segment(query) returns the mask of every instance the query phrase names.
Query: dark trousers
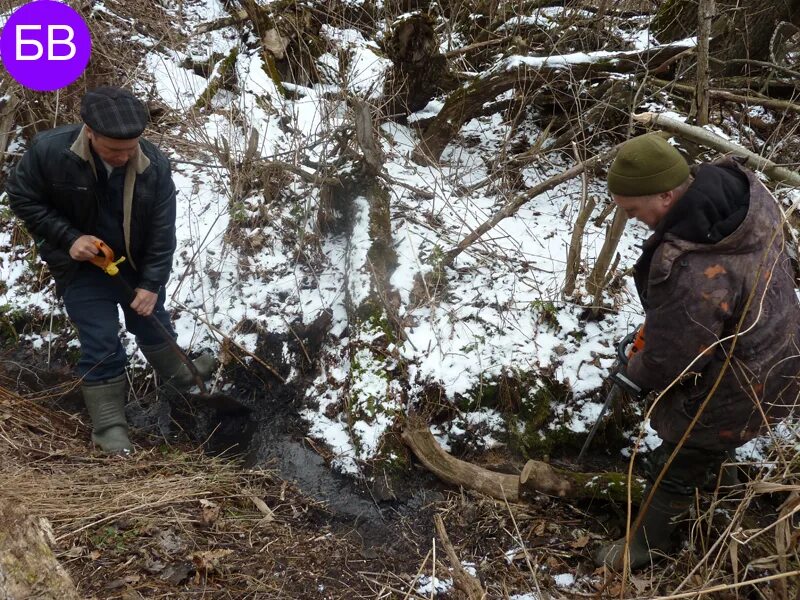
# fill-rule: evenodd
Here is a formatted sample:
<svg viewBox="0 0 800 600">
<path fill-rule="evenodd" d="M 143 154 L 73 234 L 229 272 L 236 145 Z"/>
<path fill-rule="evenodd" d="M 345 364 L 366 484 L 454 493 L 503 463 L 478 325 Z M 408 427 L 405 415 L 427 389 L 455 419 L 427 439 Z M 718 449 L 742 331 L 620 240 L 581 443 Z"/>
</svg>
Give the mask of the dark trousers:
<svg viewBox="0 0 800 600">
<path fill-rule="evenodd" d="M 119 305 L 123 311 L 126 329 L 135 335 L 137 343 L 144 346 L 161 344 L 165 341 L 163 336 L 147 318 L 138 315 L 129 307 L 132 299 L 127 297 L 116 277 L 124 277 L 132 289 L 135 275 L 128 267 L 115 277 L 107 275 L 98 268 L 89 264 L 82 264 L 77 274 L 69 283 L 64 291 L 63 298 L 67 314 L 77 329 L 81 348 L 81 355 L 77 365 L 77 373 L 87 383 L 103 381 L 123 374 L 127 363 L 127 357 L 120 339 Z M 164 307 L 165 291 L 161 288 L 153 315 L 175 336 L 169 317 Z"/>
</svg>

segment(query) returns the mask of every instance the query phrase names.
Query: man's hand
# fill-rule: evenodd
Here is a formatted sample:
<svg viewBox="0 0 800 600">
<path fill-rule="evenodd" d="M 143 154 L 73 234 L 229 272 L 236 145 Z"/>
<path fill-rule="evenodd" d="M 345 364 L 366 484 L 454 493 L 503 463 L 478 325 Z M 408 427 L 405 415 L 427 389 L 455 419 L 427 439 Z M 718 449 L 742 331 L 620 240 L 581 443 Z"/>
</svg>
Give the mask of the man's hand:
<svg viewBox="0 0 800 600">
<path fill-rule="evenodd" d="M 141 316 L 148 316 L 152 314 L 157 301 L 158 295 L 155 293 L 145 289 L 139 288 L 135 288 L 136 295 L 130 306 L 135 312 Z"/>
<path fill-rule="evenodd" d="M 98 255 L 99 250 L 95 244 L 100 239 L 90 235 L 82 235 L 71 245 L 69 252 L 71 259 L 78 261 L 87 261 Z"/>
<path fill-rule="evenodd" d="M 627 376 L 627 370 L 625 365 L 619 364 L 618 368 L 613 371 L 610 376 L 611 381 L 627 393 L 631 399 L 635 401 L 643 399 L 649 392 L 644 390 Z"/>
</svg>

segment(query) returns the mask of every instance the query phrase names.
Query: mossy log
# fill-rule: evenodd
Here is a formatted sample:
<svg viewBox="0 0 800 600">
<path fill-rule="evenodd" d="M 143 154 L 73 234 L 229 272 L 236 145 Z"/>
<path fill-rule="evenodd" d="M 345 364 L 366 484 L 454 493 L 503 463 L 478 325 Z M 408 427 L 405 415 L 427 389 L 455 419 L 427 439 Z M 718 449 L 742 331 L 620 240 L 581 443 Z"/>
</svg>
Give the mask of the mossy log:
<svg viewBox="0 0 800 600">
<path fill-rule="evenodd" d="M 16 500 L 4 497 L 0 502 L 0 600 L 20 600 L 34 598 L 45 600 L 79 600 L 80 598 L 69 575 L 58 562 L 51 548 L 53 541 L 52 533 L 46 520 L 34 518 L 23 511 Z"/>
<path fill-rule="evenodd" d="M 301 2 L 294 0 L 279 0 L 264 6 L 255 0 L 241 0 L 242 7 L 261 41 L 267 73 L 280 88 L 280 82 L 287 82 L 306 86 L 317 81 L 316 60 L 324 51 L 325 46 L 320 37 L 322 23 L 312 9 Z"/>
<path fill-rule="evenodd" d="M 234 48 L 226 57 L 219 61 L 218 67 L 210 80 L 205 90 L 201 93 L 196 102 L 194 108 L 198 110 L 210 108 L 214 96 L 222 89 L 229 89 L 234 85 L 236 77 L 235 70 L 236 62 L 238 55 L 238 48 Z"/>
<path fill-rule="evenodd" d="M 456 458 L 442 449 L 428 429 L 413 428 L 403 431 L 402 438 L 427 469 L 446 482 L 479 492 L 495 499 L 519 502 L 536 493 L 572 499 L 591 499 L 602 498 L 620 502 L 628 501 L 627 476 L 621 473 L 578 473 L 556 468 L 544 462 L 531 460 L 524 467 L 521 476 L 499 473 Z M 642 486 L 640 480 L 634 480 L 631 495 L 635 503 L 641 500 Z"/>
<path fill-rule="evenodd" d="M 594 473 L 585 473 L 568 471 L 554 468 L 549 464 L 541 461 L 529 460 L 524 467 L 519 479 L 519 491 L 521 499 L 531 495 L 542 493 L 554 496 L 573 499 L 596 499 L 601 498 L 617 502 L 625 502 L 627 498 L 627 475 L 623 473 L 612 472 Z M 636 504 L 641 502 L 643 486 L 640 480 L 634 479 L 632 483 L 631 495 L 632 501 Z"/>
</svg>

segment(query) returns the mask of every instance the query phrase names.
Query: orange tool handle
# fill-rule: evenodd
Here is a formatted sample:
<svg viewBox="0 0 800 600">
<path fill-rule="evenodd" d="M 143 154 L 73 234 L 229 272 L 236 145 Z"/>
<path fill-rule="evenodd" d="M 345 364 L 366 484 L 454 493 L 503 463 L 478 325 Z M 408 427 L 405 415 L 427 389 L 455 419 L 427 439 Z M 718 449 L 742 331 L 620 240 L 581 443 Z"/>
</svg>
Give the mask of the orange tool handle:
<svg viewBox="0 0 800 600">
<path fill-rule="evenodd" d="M 100 268 L 109 275 L 114 276 L 118 274 L 119 272 L 118 264 L 126 260 L 124 256 L 117 260 L 115 260 L 115 256 L 113 250 L 101 240 L 95 240 L 94 244 L 100 252 L 89 261 Z"/>
<path fill-rule="evenodd" d="M 645 345 L 645 328 L 644 324 L 636 329 L 634 338 L 632 343 L 627 351 L 627 356 L 629 360 L 637 353 L 644 349 Z"/>
<path fill-rule="evenodd" d="M 622 339 L 617 348 L 617 354 L 619 362 L 624 365 L 627 365 L 629 360 L 636 354 L 644 349 L 645 345 L 645 325 L 642 324 Z"/>
</svg>

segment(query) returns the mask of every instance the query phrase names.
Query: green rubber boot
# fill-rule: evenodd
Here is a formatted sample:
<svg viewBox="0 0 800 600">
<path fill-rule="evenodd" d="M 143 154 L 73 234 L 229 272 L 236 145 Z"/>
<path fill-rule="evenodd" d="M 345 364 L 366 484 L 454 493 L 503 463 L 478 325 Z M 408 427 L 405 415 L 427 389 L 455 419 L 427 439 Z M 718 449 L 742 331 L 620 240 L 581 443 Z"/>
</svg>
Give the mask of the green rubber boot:
<svg viewBox="0 0 800 600">
<path fill-rule="evenodd" d="M 82 384 L 83 398 L 93 424 L 92 441 L 100 447 L 105 454 L 126 456 L 133 453 L 133 446 L 128 437 L 128 427 L 125 412 L 126 376 L 121 376 L 95 384 Z"/>
<path fill-rule="evenodd" d="M 156 371 L 167 389 L 171 388 L 179 393 L 188 389 L 196 382 L 189 369 L 168 343 L 155 346 L 139 346 L 148 361 Z M 216 361 L 213 355 L 209 353 L 204 353 L 192 361 L 204 382 L 211 377 L 216 367 Z"/>
<path fill-rule="evenodd" d="M 655 552 L 666 552 L 671 548 L 670 537 L 676 527 L 676 518 L 688 511 L 692 504 L 692 496 L 671 493 L 664 491 L 659 487 L 656 491 L 638 529 L 632 533 L 629 549 L 629 565 L 632 570 L 638 569 L 653 562 Z M 616 571 L 622 570 L 623 566 L 625 546 L 625 537 L 600 548 L 595 555 L 596 566 L 605 566 Z M 650 490 L 649 485 L 642 497 L 647 498 Z"/>
</svg>

